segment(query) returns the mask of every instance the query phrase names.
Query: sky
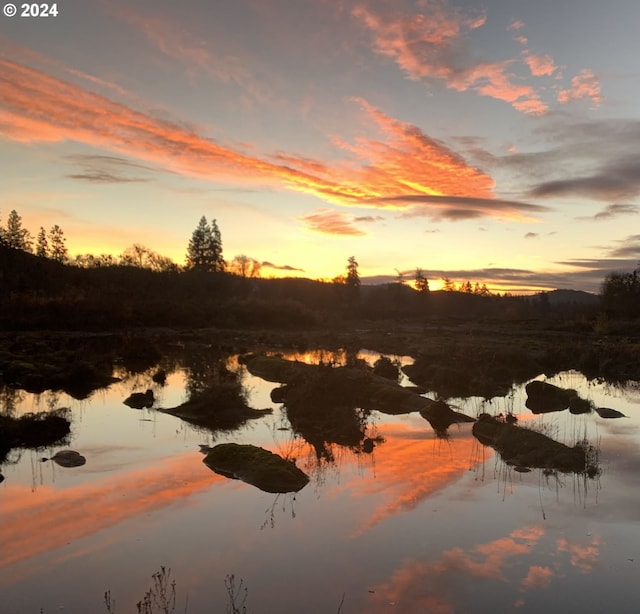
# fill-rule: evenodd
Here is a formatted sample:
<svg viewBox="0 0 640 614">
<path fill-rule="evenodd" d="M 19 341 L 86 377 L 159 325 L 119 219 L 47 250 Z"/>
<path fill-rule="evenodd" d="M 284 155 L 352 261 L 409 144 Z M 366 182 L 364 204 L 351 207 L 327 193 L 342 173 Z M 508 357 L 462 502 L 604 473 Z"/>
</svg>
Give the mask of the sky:
<svg viewBox="0 0 640 614">
<path fill-rule="evenodd" d="M 226 261 L 242 253 L 263 263 L 262 276 L 296 276 L 327 280 L 344 273 L 348 257 L 355 256 L 364 283 L 411 279 L 418 266 L 436 290 L 444 277 L 487 284 L 494 291 L 524 292 L 568 288 L 597 292 L 607 272 L 634 270 L 640 259 L 640 43 L 638 0 L 536 0 L 496 0 L 457 2 L 446 0 L 303 0 L 165 1 L 64 0 L 56 4 L 58 16 L 32 17 L 0 15 L 0 224 L 14 208 L 33 235 L 57 223 L 64 231 L 70 253 L 120 253 L 136 242 L 183 264 L 189 238 L 203 215 L 219 224 Z"/>
</svg>

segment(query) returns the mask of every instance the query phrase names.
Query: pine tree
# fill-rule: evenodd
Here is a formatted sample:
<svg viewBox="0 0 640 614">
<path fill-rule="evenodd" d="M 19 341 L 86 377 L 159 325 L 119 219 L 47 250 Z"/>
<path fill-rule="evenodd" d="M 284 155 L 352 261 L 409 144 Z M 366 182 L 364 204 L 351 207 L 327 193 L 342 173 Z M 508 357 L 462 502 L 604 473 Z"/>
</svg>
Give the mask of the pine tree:
<svg viewBox="0 0 640 614">
<path fill-rule="evenodd" d="M 40 227 L 36 242 L 36 256 L 47 258 L 49 255 L 49 249 L 46 232 L 44 228 Z"/>
<path fill-rule="evenodd" d="M 205 216 L 202 217 L 193 233 L 188 245 L 186 262 L 187 268 L 200 271 L 215 272 L 219 272 L 224 271 L 226 264 L 222 255 L 222 245 L 221 234 L 217 225 L 216 220 L 212 220 L 211 226 L 208 224 Z"/>
<path fill-rule="evenodd" d="M 360 287 L 361 283 L 358 271 L 358 262 L 356 261 L 354 256 L 348 257 L 347 271 L 346 282 L 347 286 L 351 287 L 356 289 Z"/>
<path fill-rule="evenodd" d="M 211 236 L 212 234 L 211 250 L 213 259 L 214 271 L 221 272 L 225 270 L 226 264 L 223 257 L 222 250 L 222 244 L 221 233 L 215 219 L 213 219 L 211 223 Z"/>
<path fill-rule="evenodd" d="M 429 283 L 424 272 L 421 268 L 416 268 L 415 277 L 415 287 L 418 292 L 422 293 L 426 293 L 430 292 Z"/>
<path fill-rule="evenodd" d="M 347 298 L 349 305 L 353 306 L 353 304 L 357 302 L 359 298 L 361 281 L 359 276 L 358 267 L 359 266 L 354 256 L 348 257 L 347 272 L 345 279 Z"/>
<path fill-rule="evenodd" d="M 4 242 L 10 247 L 28 252 L 31 252 L 32 238 L 28 230 L 22 226 L 22 217 L 14 210 L 12 210 L 7 220 L 7 226 L 4 232 Z"/>
<path fill-rule="evenodd" d="M 56 224 L 51 229 L 49 233 L 50 253 L 51 259 L 63 263 L 68 261 L 68 253 L 66 245 L 66 239 L 61 228 Z"/>
</svg>

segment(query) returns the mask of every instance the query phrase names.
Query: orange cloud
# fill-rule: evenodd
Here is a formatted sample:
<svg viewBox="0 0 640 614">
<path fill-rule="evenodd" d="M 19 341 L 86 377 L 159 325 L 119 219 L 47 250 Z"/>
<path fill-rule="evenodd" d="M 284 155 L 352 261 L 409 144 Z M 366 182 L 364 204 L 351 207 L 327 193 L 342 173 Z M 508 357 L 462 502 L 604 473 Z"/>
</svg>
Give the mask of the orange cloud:
<svg viewBox="0 0 640 614">
<path fill-rule="evenodd" d="M 354 236 L 362 236 L 367 234 L 353 225 L 354 220 L 345 214 L 341 212 L 326 209 L 322 209 L 300 218 L 311 230 L 324 234 Z"/>
<path fill-rule="evenodd" d="M 548 54 L 536 55 L 529 52 L 524 52 L 523 57 L 533 76 L 550 76 L 558 69 L 552 57 Z"/>
<path fill-rule="evenodd" d="M 465 55 L 465 45 L 468 34 L 486 23 L 483 15 L 466 15 L 461 10 L 447 7 L 446 3 L 438 0 L 426 0 L 420 4 L 425 12 L 407 16 L 380 16 L 363 6 L 356 7 L 352 12 L 353 16 L 372 33 L 374 49 L 381 55 L 392 58 L 411 80 L 432 79 L 442 80 L 448 88 L 460 91 L 473 90 L 480 94 L 508 102 L 522 112 L 533 114 L 543 114 L 547 108 L 532 87 L 515 82 L 514 77 L 507 72 L 512 60 L 492 63 L 475 61 Z"/>
<path fill-rule="evenodd" d="M 466 552 L 461 548 L 454 548 L 443 553 L 438 561 L 432 563 L 411 559 L 393 574 L 389 581 L 376 587 L 367 610 L 375 613 L 388 611 L 388 603 L 393 602 L 400 606 L 403 612 L 436 612 L 447 613 L 457 611 L 452 604 L 448 591 L 452 578 L 464 575 L 479 578 L 506 581 L 503 571 L 510 558 L 526 556 L 544 534 L 544 529 L 537 525 L 531 525 L 514 531 L 506 537 L 479 545 L 470 552 Z M 541 578 L 545 575 L 539 570 L 530 571 L 525 580 L 530 578 L 533 583 L 535 578 Z"/>
<path fill-rule="evenodd" d="M 356 531 L 357 537 L 388 517 L 412 510 L 423 501 L 462 477 L 474 464 L 482 462 L 487 458 L 481 458 L 475 453 L 477 442 L 469 432 L 455 435 L 445 442 L 424 437 L 432 428 L 425 421 L 425 431 L 419 431 L 401 424 L 387 425 L 385 430 L 391 438 L 382 445 L 376 455 L 375 474 L 348 484 L 344 487 L 355 497 L 367 497 L 378 494 L 384 495 L 385 500 L 364 522 Z"/>
<path fill-rule="evenodd" d="M 569 542 L 566 538 L 560 538 L 557 542 L 557 548 L 559 552 L 567 552 L 570 556 L 571 564 L 585 573 L 591 572 L 596 566 L 598 560 L 600 541 L 598 537 L 594 537 L 591 544 L 586 545 L 582 545 Z"/>
<path fill-rule="evenodd" d="M 0 132 L 6 138 L 26 143 L 75 141 L 150 162 L 166 170 L 203 179 L 275 186 L 311 194 L 337 205 L 397 208 L 430 208 L 424 203 L 384 202 L 383 198 L 409 194 L 468 196 L 491 199 L 494 182 L 488 175 L 466 163 L 463 158 L 413 125 L 391 118 L 361 99 L 357 99 L 366 120 L 373 124 L 380 134 L 380 138 L 358 138 L 351 144 L 335 136 L 334 143 L 357 159 L 333 165 L 281 153 L 270 160 L 241 152 L 197 133 L 195 129 L 160 119 L 10 60 L 0 59 L 0 100 L 6 108 L 0 112 Z M 432 207 L 433 215 L 438 216 L 438 207 Z M 487 207 L 486 214 L 491 216 L 491 208 Z"/>
<path fill-rule="evenodd" d="M 538 589 L 545 588 L 550 584 L 555 574 L 549 567 L 531 566 L 526 578 L 522 582 L 522 586 L 524 590 Z"/>
<path fill-rule="evenodd" d="M 601 92 L 601 87 L 598 79 L 592 71 L 587 69 L 583 69 L 580 74 L 573 77 L 571 81 L 571 88 L 559 91 L 557 98 L 560 103 L 567 103 L 571 101 L 588 98 L 593 102 L 596 107 L 600 105 L 602 101 Z"/>
<path fill-rule="evenodd" d="M 111 527 L 127 519 L 159 509 L 193 494 L 225 479 L 203 467 L 198 471 L 198 455 L 186 454 L 161 462 L 156 466 L 100 481 L 83 484 L 62 490 L 49 487 L 39 488 L 36 498 L 29 487 L 8 485 L 9 492 L 3 505 L 2 522 L 0 526 L 0 565 L 7 566 L 26 560 Z M 123 493 L 136 493 L 134 498 L 123 497 Z M 7 578 L 4 573 L 1 580 L 6 582 Z"/>
</svg>

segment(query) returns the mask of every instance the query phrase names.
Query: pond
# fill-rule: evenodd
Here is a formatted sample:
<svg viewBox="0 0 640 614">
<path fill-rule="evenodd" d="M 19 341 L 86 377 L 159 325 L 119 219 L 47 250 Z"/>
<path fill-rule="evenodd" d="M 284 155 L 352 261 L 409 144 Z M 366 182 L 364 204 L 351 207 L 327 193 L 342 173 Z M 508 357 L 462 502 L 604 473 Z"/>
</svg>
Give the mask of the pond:
<svg viewBox="0 0 640 614">
<path fill-rule="evenodd" d="M 81 401 L 53 391 L 37 395 L 2 389 L 3 409 L 15 417 L 31 412 L 70 407 L 71 433 L 62 444 L 39 450 L 12 449 L 3 465 L 0 492 L 1 613 L 39 613 L 132 612 L 152 587 L 175 581 L 176 612 L 215 612 L 282 613 L 317 612 L 333 613 L 538 611 L 637 612 L 639 606 L 640 522 L 640 386 L 632 381 L 622 387 L 585 379 L 579 372 L 563 372 L 545 381 L 572 390 L 596 407 L 614 408 L 627 416 L 610 420 L 595 413 L 573 414 L 567 410 L 535 414 L 527 408 L 525 385 L 515 385 L 507 397 L 448 399 L 455 410 L 475 418 L 482 414 L 515 416 L 520 424 L 570 446 L 586 440 L 598 469 L 591 476 L 506 464 L 492 447 L 483 445 L 473 434 L 473 423 L 452 424 L 440 437 L 418 411 L 394 415 L 374 410 L 355 413 L 361 431 L 355 445 L 306 427 L 307 440 L 291 427 L 285 407 L 270 398 L 276 384 L 254 375 L 233 356 L 215 369 L 215 377 L 240 378 L 248 406 L 273 409 L 235 429 L 212 431 L 157 410 L 179 406 L 212 372 L 206 361 L 179 360 L 167 366 L 164 384 L 151 379 L 159 367 L 133 374 L 121 369 L 113 374 L 121 380 Z M 294 462 L 310 479 L 298 492 L 271 493 L 213 471 L 202 460 L 209 447 L 230 442 L 259 446 Z M 283 355 L 285 359 L 340 364 L 346 356 L 327 352 Z M 142 392 L 153 390 L 153 407 L 132 408 L 122 403 L 133 392 Z M 87 461 L 66 466 L 48 458 L 63 450 L 74 450 Z M 380 354 L 363 350 L 358 356 L 372 365 Z M 390 357 L 405 365 L 409 357 Z"/>
</svg>

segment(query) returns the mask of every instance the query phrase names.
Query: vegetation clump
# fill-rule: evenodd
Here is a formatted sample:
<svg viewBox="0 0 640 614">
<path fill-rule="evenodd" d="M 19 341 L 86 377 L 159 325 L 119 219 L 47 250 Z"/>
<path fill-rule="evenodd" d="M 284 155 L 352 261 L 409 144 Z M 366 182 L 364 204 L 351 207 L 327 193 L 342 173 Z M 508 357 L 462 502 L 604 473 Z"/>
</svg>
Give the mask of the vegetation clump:
<svg viewBox="0 0 640 614">
<path fill-rule="evenodd" d="M 69 410 L 64 407 L 53 411 L 27 414 L 17 418 L 0 414 L 0 463 L 5 461 L 11 449 L 18 448 L 25 448 L 38 449 L 57 444 L 65 443 L 70 431 L 71 422 L 68 418 Z"/>
<path fill-rule="evenodd" d="M 474 436 L 484 445 L 490 446 L 496 450 L 507 464 L 520 467 L 539 468 L 555 470 L 565 473 L 585 473 L 593 478 L 599 471 L 597 463 L 588 453 L 588 447 L 582 443 L 571 447 L 552 439 L 541 433 L 506 422 L 490 416 L 486 414 L 482 414 L 474 425 L 472 431 Z"/>
<path fill-rule="evenodd" d="M 291 461 L 284 459 L 278 455 L 257 446 L 228 443 L 217 445 L 209 450 L 203 461 L 208 467 L 217 473 L 233 479 L 239 479 L 269 493 L 299 492 L 309 481 L 309 477 Z"/>
<path fill-rule="evenodd" d="M 212 430 L 230 430 L 240 427 L 249 420 L 262 417 L 267 414 L 271 413 L 271 409 L 256 410 L 246 404 L 241 384 L 237 382 L 224 382 L 210 387 L 201 391 L 194 392 L 189 400 L 175 408 L 159 409 L 162 413 L 171 414 L 194 425 Z"/>
</svg>

